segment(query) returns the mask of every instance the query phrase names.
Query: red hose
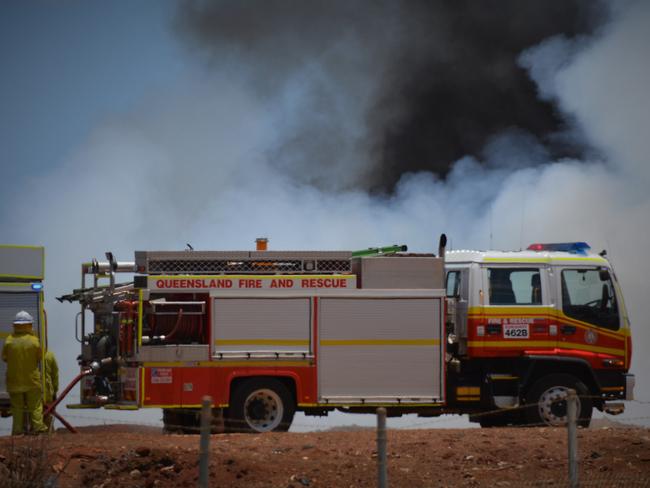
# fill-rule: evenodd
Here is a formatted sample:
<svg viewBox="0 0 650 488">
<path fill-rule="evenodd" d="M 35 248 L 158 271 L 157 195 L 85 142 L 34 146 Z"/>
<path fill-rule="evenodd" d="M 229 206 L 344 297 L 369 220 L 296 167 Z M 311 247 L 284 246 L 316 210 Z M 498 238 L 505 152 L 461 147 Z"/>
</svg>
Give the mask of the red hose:
<svg viewBox="0 0 650 488">
<path fill-rule="evenodd" d="M 178 317 L 175 325 L 171 332 L 166 336 L 165 342 L 169 342 L 175 339 L 175 337 L 178 333 L 181 328 L 183 315 L 183 309 L 181 308 L 178 312 Z"/>
<path fill-rule="evenodd" d="M 88 375 L 92 374 L 92 370 L 88 368 L 88 369 L 81 371 L 64 390 L 56 399 L 56 400 L 48 405 L 43 414 L 45 416 L 49 415 L 55 408 L 65 397 L 76 384 L 84 377 Z"/>
<path fill-rule="evenodd" d="M 131 355 L 133 351 L 135 332 L 135 324 L 137 317 L 137 313 L 138 301 L 133 301 L 123 300 L 115 304 L 115 309 L 125 315 L 125 326 L 126 330 L 125 339 L 122 349 L 127 355 Z"/>
</svg>

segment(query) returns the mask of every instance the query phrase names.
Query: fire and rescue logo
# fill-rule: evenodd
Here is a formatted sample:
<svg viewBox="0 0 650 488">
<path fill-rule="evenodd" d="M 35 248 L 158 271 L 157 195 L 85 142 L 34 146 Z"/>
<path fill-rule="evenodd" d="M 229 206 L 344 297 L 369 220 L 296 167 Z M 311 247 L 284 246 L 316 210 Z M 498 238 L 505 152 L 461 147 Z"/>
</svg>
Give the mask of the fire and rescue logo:
<svg viewBox="0 0 650 488">
<path fill-rule="evenodd" d="M 173 376 L 171 368 L 151 368 L 151 384 L 173 384 Z"/>
<path fill-rule="evenodd" d="M 596 332 L 590 329 L 585 331 L 584 338 L 586 343 L 592 345 L 596 343 L 598 338 L 598 336 Z"/>
</svg>

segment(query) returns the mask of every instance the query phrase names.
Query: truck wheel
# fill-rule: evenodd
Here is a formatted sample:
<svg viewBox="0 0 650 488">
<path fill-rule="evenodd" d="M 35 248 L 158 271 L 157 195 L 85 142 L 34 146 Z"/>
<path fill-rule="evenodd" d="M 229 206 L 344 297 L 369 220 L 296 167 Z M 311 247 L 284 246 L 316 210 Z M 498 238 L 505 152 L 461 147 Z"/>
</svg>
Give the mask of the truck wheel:
<svg viewBox="0 0 650 488">
<path fill-rule="evenodd" d="M 225 424 L 227 430 L 231 432 L 257 432 L 288 431 L 295 412 L 295 403 L 292 394 L 282 382 L 273 378 L 253 378 L 240 383 L 232 394 L 230 405 L 226 413 Z"/>
<path fill-rule="evenodd" d="M 585 384 L 577 378 L 567 374 L 554 374 L 542 378 L 533 385 L 526 397 L 526 419 L 529 424 L 544 424 L 554 426 L 564 426 L 567 422 L 567 404 L 566 400 L 568 389 L 574 389 L 578 394 L 578 426 L 588 427 L 592 416 L 593 404 L 589 391 Z"/>
</svg>

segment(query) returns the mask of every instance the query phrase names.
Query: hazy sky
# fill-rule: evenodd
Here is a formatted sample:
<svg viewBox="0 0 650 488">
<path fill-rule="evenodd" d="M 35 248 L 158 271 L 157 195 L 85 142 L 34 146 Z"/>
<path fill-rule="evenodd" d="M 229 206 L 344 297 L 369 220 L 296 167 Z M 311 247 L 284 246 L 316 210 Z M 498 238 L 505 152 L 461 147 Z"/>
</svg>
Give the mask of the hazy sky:
<svg viewBox="0 0 650 488">
<path fill-rule="evenodd" d="M 110 6 L 100 1 L 25 2 L 9 0 L 0 5 L 0 58 L 2 62 L 0 81 L 0 129 L 3 176 L 0 182 L 0 193 L 32 176 L 59 167 L 93 128 L 111 116 L 132 110 L 150 92 L 171 86 L 183 72 L 183 60 L 177 44 L 170 34 L 169 19 L 174 9 L 171 1 L 111 2 Z"/>
<path fill-rule="evenodd" d="M 76 307 L 53 301 L 79 284 L 79 264 L 110 249 L 121 260 L 131 260 L 135 249 L 182 249 L 188 241 L 197 249 L 250 249 L 256 236 L 269 236 L 271 249 L 352 249 L 400 242 L 419 252 L 434 249 L 440 232 L 448 233 L 452 247 L 518 249 L 534 241 L 586 240 L 597 250 L 607 248 L 618 270 L 633 323 L 638 396 L 650 401 L 649 361 L 641 352 L 650 342 L 647 320 L 650 265 L 644 250 L 650 248 L 649 146 L 650 142 L 650 71 L 646 51 L 650 41 L 650 4 L 642 1 L 592 2 L 581 1 L 531 2 L 504 1 L 501 12 L 476 8 L 473 2 L 350 2 L 184 2 L 69 1 L 57 2 L 4 1 L 0 6 L 0 243 L 46 245 L 46 296 L 51 325 L 51 345 L 61 362 L 63 384 L 75 375 L 78 349 L 73 330 Z M 629 418 L 649 414 L 633 405 Z M 92 412 L 111 419 L 111 412 Z"/>
</svg>

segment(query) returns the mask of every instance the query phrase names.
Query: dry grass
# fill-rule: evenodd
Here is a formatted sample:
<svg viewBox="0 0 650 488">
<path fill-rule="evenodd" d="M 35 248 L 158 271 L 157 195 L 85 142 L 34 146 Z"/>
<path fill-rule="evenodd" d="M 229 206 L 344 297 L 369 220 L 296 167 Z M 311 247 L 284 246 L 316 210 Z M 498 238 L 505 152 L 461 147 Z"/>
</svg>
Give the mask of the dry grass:
<svg viewBox="0 0 650 488">
<path fill-rule="evenodd" d="M 56 481 L 49 470 L 48 457 L 48 436 L 28 436 L 19 438 L 13 438 L 7 449 L 0 456 L 0 488 L 16 488 L 49 487 L 56 486 Z"/>
</svg>

